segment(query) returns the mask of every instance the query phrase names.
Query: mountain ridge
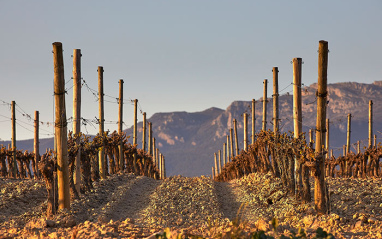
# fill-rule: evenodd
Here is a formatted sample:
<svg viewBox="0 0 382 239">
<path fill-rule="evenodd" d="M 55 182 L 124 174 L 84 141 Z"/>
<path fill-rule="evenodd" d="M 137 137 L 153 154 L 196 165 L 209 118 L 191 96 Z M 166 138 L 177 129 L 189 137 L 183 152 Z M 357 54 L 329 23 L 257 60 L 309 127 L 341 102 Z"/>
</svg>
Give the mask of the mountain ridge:
<svg viewBox="0 0 382 239">
<path fill-rule="evenodd" d="M 240 101 L 232 102 L 226 109 L 211 107 L 205 110 L 197 112 L 180 111 L 176 112 L 161 112 L 153 114 L 147 121 L 152 122 L 153 126 L 153 132 L 158 148 L 164 155 L 166 159 L 166 167 L 167 175 L 175 175 L 180 174 L 186 176 L 210 175 L 213 164 L 213 153 L 223 149 L 223 145 L 226 141 L 226 136 L 232 126 L 232 120 L 237 119 L 239 148 L 243 148 L 243 113 L 248 113 L 248 136 L 250 141 L 251 117 L 251 101 Z M 342 154 L 342 145 L 346 143 L 347 114 L 352 113 L 352 144 L 361 139 L 364 147 L 367 138 L 368 122 L 368 101 L 373 99 L 373 106 L 374 132 L 380 135 L 378 130 L 382 128 L 382 94 L 382 81 L 376 81 L 371 84 L 352 82 L 345 82 L 328 84 L 328 93 L 327 116 L 330 121 L 330 146 L 335 149 L 335 156 Z M 302 87 L 303 132 L 307 132 L 316 126 L 316 96 L 317 82 L 311 85 Z M 282 132 L 293 131 L 292 107 L 293 103 L 293 95 L 286 93 L 279 96 L 280 122 L 280 128 Z M 256 100 L 255 111 L 256 122 L 255 129 L 258 133 L 262 124 L 262 97 Z M 267 113 L 267 129 L 272 129 L 272 98 L 268 98 Z M 18 148 L 33 150 L 33 140 L 17 141 Z M 47 147 L 53 148 L 53 139 L 41 139 L 40 151 Z M 139 147 L 141 147 L 142 130 L 142 122 L 138 122 L 138 137 Z M 132 135 L 133 128 L 123 130 L 129 135 Z"/>
</svg>

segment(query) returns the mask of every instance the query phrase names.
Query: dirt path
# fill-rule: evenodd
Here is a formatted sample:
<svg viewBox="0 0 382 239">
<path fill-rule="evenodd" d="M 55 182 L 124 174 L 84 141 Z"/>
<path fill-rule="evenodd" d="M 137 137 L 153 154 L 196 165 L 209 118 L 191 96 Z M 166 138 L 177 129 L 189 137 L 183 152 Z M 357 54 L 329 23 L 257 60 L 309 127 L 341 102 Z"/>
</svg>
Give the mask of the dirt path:
<svg viewBox="0 0 382 239">
<path fill-rule="evenodd" d="M 117 189 L 118 193 L 115 197 L 117 198 L 110 204 L 108 209 L 104 216 L 105 216 L 105 221 L 109 221 L 111 220 L 115 221 L 119 220 L 122 221 L 128 218 L 136 220 L 142 217 L 141 211 L 148 207 L 150 203 L 150 197 L 153 193 L 157 187 L 161 185 L 162 181 L 156 180 L 146 177 L 139 176 L 139 177 L 129 181 L 125 184 L 121 186 Z"/>
<path fill-rule="evenodd" d="M 238 199 L 237 195 L 238 193 L 235 189 L 235 185 L 231 183 L 225 182 L 214 182 L 214 185 L 218 199 L 219 205 L 220 205 L 220 209 L 225 218 L 228 218 L 229 220 L 233 220 L 236 218 L 238 210 L 239 210 L 241 203 Z"/>
</svg>

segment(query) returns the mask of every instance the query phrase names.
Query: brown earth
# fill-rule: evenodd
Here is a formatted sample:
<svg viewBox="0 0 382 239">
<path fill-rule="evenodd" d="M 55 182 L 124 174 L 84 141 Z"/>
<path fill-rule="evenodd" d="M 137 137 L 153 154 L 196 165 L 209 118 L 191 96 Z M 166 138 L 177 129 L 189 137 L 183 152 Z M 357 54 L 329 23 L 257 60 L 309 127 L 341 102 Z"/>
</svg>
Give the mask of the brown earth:
<svg viewBox="0 0 382 239">
<path fill-rule="evenodd" d="M 327 178 L 331 199 L 331 214 L 317 217 L 313 204 L 302 204 L 287 196 L 283 190 L 280 181 L 269 175 L 254 174 L 226 183 L 213 181 L 207 177 L 190 178 L 178 176 L 171 177 L 161 181 L 130 174 L 124 174 L 113 176 L 95 183 L 92 192 L 82 195 L 80 199 L 72 202 L 70 211 L 64 210 L 50 218 L 44 217 L 47 193 L 43 181 L 12 179 L 0 179 L 0 238 L 142 238 L 151 236 L 168 228 L 173 235 L 178 233 L 197 235 L 210 238 L 231 238 L 235 233 L 243 238 L 258 230 L 264 230 L 269 235 L 278 236 L 282 234 L 287 235 L 292 231 L 297 232 L 299 228 L 303 228 L 310 239 L 319 226 L 337 238 L 382 238 L 382 179 L 335 179 Z M 277 218 L 278 224 L 276 231 L 271 224 L 272 218 Z"/>
</svg>

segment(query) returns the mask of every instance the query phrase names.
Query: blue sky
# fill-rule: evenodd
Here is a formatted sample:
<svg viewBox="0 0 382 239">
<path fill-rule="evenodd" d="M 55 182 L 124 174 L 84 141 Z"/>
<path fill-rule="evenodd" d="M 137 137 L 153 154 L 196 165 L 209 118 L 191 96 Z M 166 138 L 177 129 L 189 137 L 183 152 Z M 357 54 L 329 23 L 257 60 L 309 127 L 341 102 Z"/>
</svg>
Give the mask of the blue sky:
<svg viewBox="0 0 382 239">
<path fill-rule="evenodd" d="M 142 110 L 147 112 L 148 117 L 157 112 L 183 111 L 194 112 L 213 107 L 226 108 L 232 101 L 258 99 L 262 96 L 262 83 L 264 79 L 272 80 L 272 67 L 279 66 L 279 89 L 286 87 L 292 82 L 292 57 L 302 57 L 304 62 L 302 80 L 304 84 L 309 85 L 317 81 L 317 52 L 319 40 L 328 40 L 330 50 L 328 76 L 329 83 L 352 81 L 368 83 L 382 79 L 382 33 L 380 25 L 382 21 L 382 1 L 230 1 L 226 0 L 162 1 L 40 1 L 0 0 L 0 27 L 1 31 L 0 46 L 0 100 L 7 102 L 14 100 L 20 108 L 17 117 L 25 128 L 17 127 L 17 139 L 33 138 L 32 121 L 21 115 L 22 110 L 32 115 L 35 110 L 40 110 L 40 121 L 53 121 L 52 89 L 53 85 L 53 67 L 52 42 L 62 41 L 64 50 L 65 77 L 68 82 L 67 89 L 72 86 L 72 50 L 78 48 L 82 51 L 82 76 L 91 88 L 97 89 L 97 66 L 104 66 L 105 94 L 118 97 L 118 80 L 123 78 L 125 99 L 138 99 Z M 82 117 L 93 120 L 98 114 L 98 104 L 89 92 L 83 87 L 82 99 L 83 103 Z M 11 139 L 10 109 L 0 101 L 0 140 Z M 116 121 L 118 116 L 118 104 L 106 102 L 105 107 L 105 120 Z M 124 118 L 127 126 L 132 124 L 133 108 L 131 104 L 124 106 Z M 70 89 L 66 96 L 68 117 L 72 116 L 72 93 Z M 83 131 L 96 134 L 97 129 L 89 125 Z M 42 125 L 41 133 L 53 132 L 53 128 Z M 112 130 L 118 129 L 116 124 L 109 124 L 104 128 Z"/>
</svg>

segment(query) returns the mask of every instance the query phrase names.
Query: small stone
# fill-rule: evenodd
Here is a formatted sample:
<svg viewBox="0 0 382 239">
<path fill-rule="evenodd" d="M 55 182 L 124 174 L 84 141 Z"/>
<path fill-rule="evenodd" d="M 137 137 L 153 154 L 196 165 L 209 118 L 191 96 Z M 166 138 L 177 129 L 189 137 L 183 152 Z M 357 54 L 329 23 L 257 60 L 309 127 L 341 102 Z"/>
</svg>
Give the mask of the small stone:
<svg viewBox="0 0 382 239">
<path fill-rule="evenodd" d="M 360 221 L 357 221 L 354 227 L 356 229 L 361 228 L 363 224 L 363 221 L 359 220 Z"/>
<path fill-rule="evenodd" d="M 303 222 L 305 225 L 307 227 L 313 224 L 314 219 L 312 215 L 308 215 L 310 216 L 306 216 L 303 218 Z"/>
<path fill-rule="evenodd" d="M 368 224 L 369 223 L 373 224 L 376 223 L 376 219 L 372 217 L 371 216 L 368 220 Z"/>
<path fill-rule="evenodd" d="M 358 219 L 362 221 L 364 223 L 368 222 L 367 221 L 367 217 L 365 215 L 361 215 Z"/>
<path fill-rule="evenodd" d="M 73 218 L 67 218 L 69 219 L 65 220 L 64 227 L 72 227 L 76 225 L 77 223 L 75 219 Z"/>
<path fill-rule="evenodd" d="M 46 223 L 46 227 L 52 227 L 56 226 L 56 222 L 52 220 L 46 220 L 45 223 Z"/>
<path fill-rule="evenodd" d="M 360 214 L 356 213 L 353 215 L 353 219 L 357 219 L 359 215 Z"/>
<path fill-rule="evenodd" d="M 256 227 L 260 230 L 265 231 L 269 230 L 269 225 L 265 220 L 261 219 L 255 222 Z"/>
<path fill-rule="evenodd" d="M 308 208 L 306 212 L 307 214 L 311 215 L 315 214 L 315 210 L 312 208 Z"/>
<path fill-rule="evenodd" d="M 340 218 L 341 217 L 337 214 L 333 213 L 332 215 L 335 220 L 339 220 Z"/>
</svg>

